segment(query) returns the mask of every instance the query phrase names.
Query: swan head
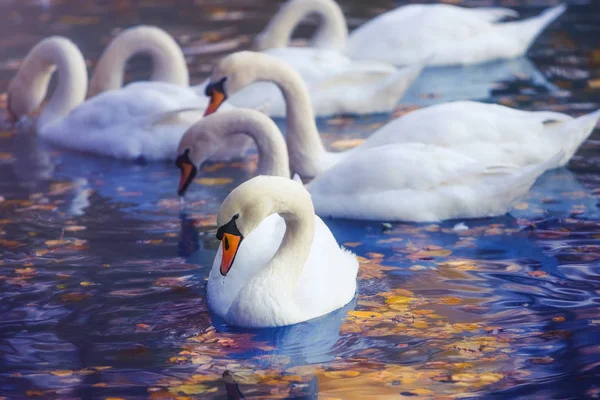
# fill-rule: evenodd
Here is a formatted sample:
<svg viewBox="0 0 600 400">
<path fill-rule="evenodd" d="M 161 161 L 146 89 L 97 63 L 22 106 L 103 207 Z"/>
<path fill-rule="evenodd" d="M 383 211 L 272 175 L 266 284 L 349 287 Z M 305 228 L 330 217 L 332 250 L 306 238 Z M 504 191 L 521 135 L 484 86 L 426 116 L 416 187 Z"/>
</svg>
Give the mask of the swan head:
<svg viewBox="0 0 600 400">
<path fill-rule="evenodd" d="M 186 131 L 179 142 L 175 166 L 180 169 L 180 180 L 178 188 L 178 196 L 184 196 L 188 188 L 197 174 L 198 170 L 205 161 L 219 150 L 225 144 L 219 131 L 222 126 L 222 118 L 214 118 L 219 115 L 204 118 Z"/>
<path fill-rule="evenodd" d="M 47 90 L 47 85 L 35 84 L 39 80 L 28 80 L 17 74 L 9 84 L 7 92 L 7 109 L 9 116 L 10 123 L 15 123 L 22 117 L 30 114 L 40 106 L 46 96 Z"/>
<path fill-rule="evenodd" d="M 228 56 L 219 61 L 213 70 L 208 84 L 205 89 L 205 95 L 210 98 L 210 103 L 204 115 L 209 115 L 217 111 L 221 104 L 230 96 L 257 80 L 256 77 L 257 64 L 264 64 L 275 57 L 249 51 L 241 51 Z"/>
<path fill-rule="evenodd" d="M 259 176 L 243 183 L 231 192 L 224 201 L 217 216 L 217 224 L 218 228 L 216 236 L 222 243 L 222 259 L 220 269 L 221 275 L 226 276 L 234 263 L 237 253 L 242 242 L 265 218 L 271 214 L 274 207 L 273 200 L 269 195 L 278 180 L 289 181 L 289 178 L 266 176 Z"/>
</svg>

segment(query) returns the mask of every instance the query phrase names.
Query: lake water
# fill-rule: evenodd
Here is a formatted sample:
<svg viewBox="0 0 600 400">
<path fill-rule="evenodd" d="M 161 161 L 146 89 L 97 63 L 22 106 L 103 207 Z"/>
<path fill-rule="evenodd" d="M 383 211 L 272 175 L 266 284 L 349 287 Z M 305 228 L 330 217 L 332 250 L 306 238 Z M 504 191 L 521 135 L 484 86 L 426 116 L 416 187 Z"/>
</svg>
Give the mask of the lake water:
<svg viewBox="0 0 600 400">
<path fill-rule="evenodd" d="M 215 237 L 215 213 L 228 192 L 252 175 L 253 155 L 247 163 L 217 164 L 203 169 L 203 181 L 191 186 L 187 208 L 181 212 L 176 192 L 179 172 L 170 162 L 142 165 L 69 152 L 40 142 L 30 133 L 0 130 L 0 398 L 125 399 L 321 398 L 325 399 L 436 398 L 576 399 L 600 397 L 600 213 L 597 204 L 600 141 L 597 130 L 565 169 L 546 173 L 511 214 L 500 218 L 432 224 L 393 224 L 388 230 L 379 222 L 326 221 L 339 242 L 356 252 L 361 262 L 356 300 L 343 309 L 313 321 L 280 329 L 246 330 L 229 327 L 207 311 L 205 283 L 218 243 Z M 224 53 L 245 48 L 278 7 L 276 1 L 152 1 L 0 1 L 0 89 L 3 93 L 21 58 L 40 39 L 55 33 L 73 38 L 92 64 L 117 29 L 142 23 L 159 25 L 171 32 L 184 47 L 194 82 L 200 82 Z M 575 0 L 565 15 L 542 34 L 525 59 L 471 67 L 426 70 L 399 106 L 396 116 L 416 106 L 466 98 L 497 102 L 530 110 L 549 109 L 579 115 L 600 107 L 600 6 Z M 340 117 L 318 121 L 329 148 L 340 149 L 389 120 L 390 116 L 358 118 Z M 342 1 L 352 27 L 402 3 L 398 1 Z M 148 59 L 138 56 L 127 69 L 129 79 L 148 77 Z M 538 0 L 519 3 L 518 10 L 526 17 L 556 3 Z M 459 4 L 516 6 L 514 1 L 469 1 Z M 310 33 L 310 24 L 298 30 L 301 37 Z M 459 222 L 467 224 L 468 230 L 452 229 Z"/>
</svg>

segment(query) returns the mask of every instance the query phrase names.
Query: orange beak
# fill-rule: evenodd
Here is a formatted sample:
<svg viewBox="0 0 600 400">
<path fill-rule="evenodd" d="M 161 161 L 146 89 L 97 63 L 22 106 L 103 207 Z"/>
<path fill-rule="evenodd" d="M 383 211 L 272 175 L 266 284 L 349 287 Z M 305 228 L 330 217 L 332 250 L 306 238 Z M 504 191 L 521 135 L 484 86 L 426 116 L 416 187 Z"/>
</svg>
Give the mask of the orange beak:
<svg viewBox="0 0 600 400">
<path fill-rule="evenodd" d="M 222 243 L 222 247 L 223 251 L 221 264 L 220 269 L 221 275 L 226 276 L 233 264 L 243 237 L 234 234 L 228 233 L 223 233 Z"/>
<path fill-rule="evenodd" d="M 178 191 L 179 196 L 183 196 L 194 177 L 196 172 L 196 168 L 191 163 L 187 162 L 182 162 L 179 166 L 181 173 L 180 177 L 180 181 Z"/>
<path fill-rule="evenodd" d="M 213 89 L 210 95 L 210 102 L 207 108 L 206 109 L 204 116 L 207 116 L 212 114 L 217 111 L 220 106 L 226 99 L 226 97 L 224 93 L 216 89 Z"/>
</svg>

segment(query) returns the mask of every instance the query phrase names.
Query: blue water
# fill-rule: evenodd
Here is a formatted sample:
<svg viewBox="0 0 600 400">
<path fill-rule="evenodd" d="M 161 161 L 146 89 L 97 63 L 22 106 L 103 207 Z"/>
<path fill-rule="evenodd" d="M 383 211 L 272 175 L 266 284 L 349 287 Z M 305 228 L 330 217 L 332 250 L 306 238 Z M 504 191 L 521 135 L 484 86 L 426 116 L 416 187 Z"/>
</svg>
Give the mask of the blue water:
<svg viewBox="0 0 600 400">
<path fill-rule="evenodd" d="M 186 208 L 181 210 L 176 193 L 179 171 L 170 163 L 138 164 L 74 153 L 46 145 L 25 132 L 0 131 L 0 163 L 0 289 L 0 397 L 21 398 L 234 398 L 238 390 L 249 398 L 376 398 L 380 396 L 470 396 L 482 398 L 593 398 L 600 391 L 600 266 L 597 131 L 566 168 L 546 173 L 513 212 L 499 218 L 426 224 L 326 221 L 338 241 L 362 257 L 357 298 L 343 309 L 306 323 L 279 329 L 248 330 L 231 327 L 207 311 L 205 283 L 218 244 L 214 216 L 227 193 L 253 175 L 250 163 L 206 167 L 201 176 L 233 178 L 229 184 L 191 186 Z M 536 43 L 530 58 L 460 70 L 429 69 L 405 99 L 404 107 L 462 98 L 511 102 L 526 109 L 556 108 L 576 115 L 598 107 L 600 97 L 576 78 L 557 77 L 555 72 L 578 68 L 597 78 L 598 72 L 582 54 L 593 48 L 593 7 L 577 6 Z M 76 35 L 81 46 L 94 53 L 105 43 L 109 26 L 164 21 L 176 35 L 197 34 L 197 16 L 218 6 L 185 2 L 178 10 L 142 2 L 118 11 L 97 4 L 91 9 L 70 1 L 57 5 L 0 5 L 13 27 L 19 26 L 12 45 L 3 50 L 7 58 L 20 58 L 31 44 L 49 32 Z M 340 139 L 364 137 L 390 116 L 375 116 L 361 119 L 339 118 L 318 121 L 328 146 Z M 228 35 L 257 32 L 275 7 L 237 3 L 230 7 L 247 12 L 245 22 L 232 30 L 233 22 L 207 24 L 206 30 L 223 30 Z M 385 2 L 359 3 L 345 4 L 354 21 L 394 5 Z M 190 59 L 196 80 L 202 79 L 202 65 L 218 57 L 218 53 Z M 100 21 L 85 24 L 76 19 L 60 22 L 61 15 L 86 16 L 100 14 Z M 145 59 L 134 61 L 131 76 L 147 74 Z M 47 21 L 27 31 L 22 21 Z M 3 63 L 2 80 L 15 72 Z M 521 10 L 528 15 L 539 11 L 534 7 Z M 467 230 L 454 229 L 463 222 Z M 228 370 L 233 380 L 221 376 Z"/>
</svg>

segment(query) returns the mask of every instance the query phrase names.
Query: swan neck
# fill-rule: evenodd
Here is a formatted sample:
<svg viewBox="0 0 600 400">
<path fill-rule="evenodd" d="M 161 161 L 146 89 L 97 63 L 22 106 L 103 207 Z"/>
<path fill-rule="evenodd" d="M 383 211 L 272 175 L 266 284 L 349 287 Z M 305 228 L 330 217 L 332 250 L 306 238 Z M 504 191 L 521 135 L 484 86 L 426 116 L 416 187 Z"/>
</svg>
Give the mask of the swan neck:
<svg viewBox="0 0 600 400">
<path fill-rule="evenodd" d="M 132 30 L 125 31 L 116 37 L 103 52 L 95 68 L 90 84 L 89 95 L 92 96 L 105 91 L 120 89 L 123 85 L 126 64 L 134 56 L 140 54 L 146 54 L 151 57 L 153 68 L 151 77 L 152 81 L 169 83 L 184 86 L 189 86 L 189 74 L 183 53 L 173 38 L 165 32 L 156 28 L 140 27 Z"/>
<path fill-rule="evenodd" d="M 318 175 L 322 167 L 322 160 L 327 153 L 318 132 L 310 99 L 308 88 L 296 71 L 283 62 L 279 62 L 266 68 L 264 79 L 258 80 L 269 80 L 276 84 L 282 92 L 286 105 L 286 138 L 288 149 L 290 168 L 292 173 L 297 173 L 303 177 L 309 178 Z"/>
<path fill-rule="evenodd" d="M 290 178 L 289 162 L 286 145 L 285 141 L 282 134 L 272 120 L 263 114 L 258 114 L 252 110 L 232 110 L 227 136 L 233 136 L 240 133 L 246 134 L 251 137 L 255 143 L 257 148 L 259 158 L 258 159 L 257 174 L 262 175 L 278 176 Z M 222 112 L 220 114 L 228 115 Z"/>
<path fill-rule="evenodd" d="M 50 38 L 37 45 L 24 60 L 18 74 L 20 79 L 28 84 L 31 91 L 46 93 L 50 79 L 55 70 L 58 72 L 58 82 L 53 94 L 41 113 L 37 123 L 38 127 L 43 128 L 49 124 L 65 117 L 72 110 L 84 101 L 87 85 L 87 72 L 84 58 L 78 48 L 70 40 L 59 38 Z"/>
<path fill-rule="evenodd" d="M 272 210 L 283 218 L 286 225 L 286 229 L 281 244 L 266 269 L 266 273 L 291 291 L 294 289 L 308 259 L 315 233 L 315 220 L 314 209 L 310 197 L 301 184 L 297 183 L 302 190 L 304 194 L 288 193 L 285 199 L 278 200 L 278 207 Z"/>
<path fill-rule="evenodd" d="M 257 50 L 265 50 L 271 48 L 288 47 L 294 31 L 304 18 L 312 14 L 317 14 L 319 18 L 319 25 L 311 41 L 313 47 L 328 49 L 339 50 L 343 49 L 347 40 L 348 34 L 345 18 L 341 9 L 335 1 L 331 0 L 291 0 L 283 6 L 259 36 L 256 44 Z"/>
</svg>

